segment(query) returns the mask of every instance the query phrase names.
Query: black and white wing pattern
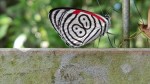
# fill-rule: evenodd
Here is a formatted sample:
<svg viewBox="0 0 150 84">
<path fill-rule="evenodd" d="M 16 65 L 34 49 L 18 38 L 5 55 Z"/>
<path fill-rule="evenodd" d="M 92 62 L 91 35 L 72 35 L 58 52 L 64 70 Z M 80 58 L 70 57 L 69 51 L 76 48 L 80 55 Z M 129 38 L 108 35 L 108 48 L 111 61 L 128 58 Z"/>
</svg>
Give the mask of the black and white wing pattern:
<svg viewBox="0 0 150 84">
<path fill-rule="evenodd" d="M 62 39 L 66 43 L 70 46 L 73 47 L 79 47 L 89 43 L 97 38 L 97 37 L 102 36 L 108 31 L 109 23 L 109 18 L 107 18 L 97 14 L 95 14 L 91 12 L 79 9 L 69 8 L 56 8 L 51 10 L 50 9 L 49 16 L 50 21 L 55 29 L 59 34 Z"/>
</svg>

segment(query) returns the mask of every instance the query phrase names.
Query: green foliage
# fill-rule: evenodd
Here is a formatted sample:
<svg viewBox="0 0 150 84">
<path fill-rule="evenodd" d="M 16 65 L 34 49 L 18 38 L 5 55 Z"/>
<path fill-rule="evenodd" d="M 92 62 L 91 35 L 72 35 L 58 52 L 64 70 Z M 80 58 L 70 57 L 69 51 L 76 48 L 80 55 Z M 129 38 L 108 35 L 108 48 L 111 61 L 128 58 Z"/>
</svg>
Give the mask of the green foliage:
<svg viewBox="0 0 150 84">
<path fill-rule="evenodd" d="M 0 39 L 2 39 L 6 34 L 9 26 L 12 21 L 11 18 L 8 17 L 3 15 L 4 16 L 0 16 L 0 27 L 1 25 L 0 32 Z"/>
<path fill-rule="evenodd" d="M 5 1 L 5 5 L 1 6 L 0 5 L 0 9 L 6 10 L 1 13 L 1 10 L 0 11 L 0 47 L 6 48 L 19 47 L 23 47 L 28 48 L 28 47 L 32 48 L 49 47 L 67 47 L 53 28 L 49 20 L 48 15 L 50 9 L 57 7 L 71 7 L 78 8 L 94 12 L 100 14 L 104 15 L 105 14 L 109 14 L 111 17 L 111 28 L 109 28 L 109 32 L 110 32 L 116 35 L 110 35 L 111 41 L 114 46 L 116 45 L 118 46 L 122 41 L 122 20 L 121 7 L 120 9 L 116 9 L 116 11 L 113 11 L 114 7 L 117 3 L 121 5 L 121 1 L 123 0 L 98 0 L 100 1 L 100 5 L 99 6 L 96 0 L 19 0 L 15 0 L 15 1 L 11 6 L 10 0 L 3 0 L 4 3 Z M 133 4 L 134 3 L 133 1 L 135 0 L 131 0 L 131 23 L 130 30 L 131 34 L 136 32 L 138 29 L 138 25 L 139 19 L 141 19 L 138 13 L 137 14 L 137 10 Z M 141 1 L 139 0 L 135 2 L 144 20 L 147 20 L 146 15 L 147 17 L 147 13 L 149 0 L 147 0 Z M 141 33 L 138 38 L 131 40 L 131 47 L 146 47 L 149 42 L 147 42 L 146 37 L 144 37 Z M 99 43 L 98 39 L 93 43 L 97 47 L 111 47 L 110 43 L 107 37 L 107 35 L 106 34 L 103 38 L 102 36 L 100 43 Z M 140 37 L 142 41 L 138 42 Z M 113 41 L 115 36 L 115 44 Z M 93 47 L 91 42 L 91 45 L 88 47 Z"/>
</svg>

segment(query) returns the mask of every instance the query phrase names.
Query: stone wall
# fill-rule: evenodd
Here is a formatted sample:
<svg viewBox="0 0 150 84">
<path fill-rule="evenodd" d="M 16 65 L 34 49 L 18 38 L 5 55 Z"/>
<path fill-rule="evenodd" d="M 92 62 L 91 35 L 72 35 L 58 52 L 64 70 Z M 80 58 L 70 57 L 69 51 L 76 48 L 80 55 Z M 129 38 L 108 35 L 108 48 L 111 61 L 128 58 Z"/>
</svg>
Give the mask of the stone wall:
<svg viewBox="0 0 150 84">
<path fill-rule="evenodd" d="M 116 48 L 108 49 L 81 49 L 76 48 L 72 49 L 68 48 L 64 49 L 59 49 L 54 48 L 56 49 L 0 49 L 0 84 L 150 84 L 150 49 L 114 49 Z"/>
</svg>

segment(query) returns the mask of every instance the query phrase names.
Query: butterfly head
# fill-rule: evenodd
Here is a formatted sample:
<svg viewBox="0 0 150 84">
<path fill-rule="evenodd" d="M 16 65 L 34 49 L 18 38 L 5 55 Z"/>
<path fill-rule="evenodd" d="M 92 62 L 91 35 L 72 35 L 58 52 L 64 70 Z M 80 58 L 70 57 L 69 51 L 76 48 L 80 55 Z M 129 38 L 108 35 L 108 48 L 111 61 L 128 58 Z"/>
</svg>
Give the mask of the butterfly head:
<svg viewBox="0 0 150 84">
<path fill-rule="evenodd" d="M 103 31 L 103 35 L 108 32 L 108 28 L 110 28 L 111 24 L 111 20 L 110 22 L 111 18 L 107 13 L 105 16 L 104 14 L 104 16 L 106 20 L 105 21 L 106 23 L 105 28 L 106 28 L 104 32 Z"/>
<path fill-rule="evenodd" d="M 111 18 L 107 13 L 104 17 L 107 19 L 108 23 L 108 29 L 111 25 L 111 20 L 110 22 Z"/>
</svg>

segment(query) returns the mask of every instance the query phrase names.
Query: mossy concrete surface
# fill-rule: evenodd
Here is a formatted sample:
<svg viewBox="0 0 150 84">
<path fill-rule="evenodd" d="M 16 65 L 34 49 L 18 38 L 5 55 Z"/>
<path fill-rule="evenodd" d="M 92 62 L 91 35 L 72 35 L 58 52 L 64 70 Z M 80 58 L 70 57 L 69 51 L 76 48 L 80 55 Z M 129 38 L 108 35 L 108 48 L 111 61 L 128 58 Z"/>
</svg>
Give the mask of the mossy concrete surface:
<svg viewBox="0 0 150 84">
<path fill-rule="evenodd" d="M 0 84 L 150 84 L 150 49 L 114 49 L 116 48 L 108 49 L 86 49 L 76 48 L 72 49 L 68 48 L 64 49 L 56 48 L 54 49 L 0 49 Z"/>
</svg>

